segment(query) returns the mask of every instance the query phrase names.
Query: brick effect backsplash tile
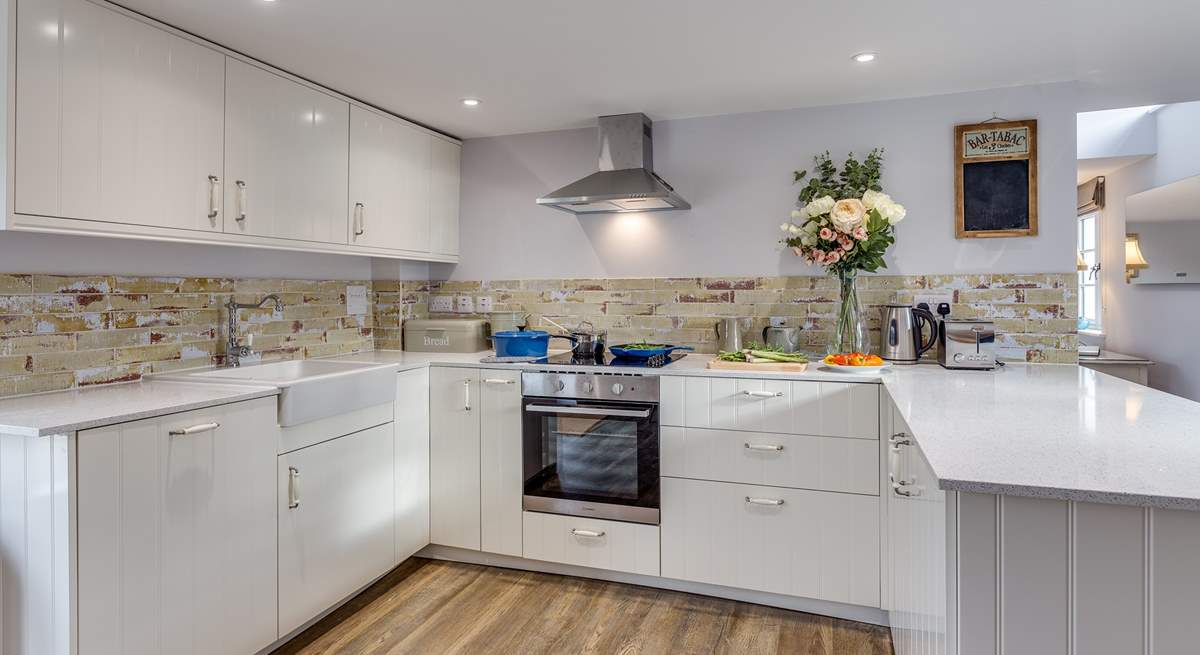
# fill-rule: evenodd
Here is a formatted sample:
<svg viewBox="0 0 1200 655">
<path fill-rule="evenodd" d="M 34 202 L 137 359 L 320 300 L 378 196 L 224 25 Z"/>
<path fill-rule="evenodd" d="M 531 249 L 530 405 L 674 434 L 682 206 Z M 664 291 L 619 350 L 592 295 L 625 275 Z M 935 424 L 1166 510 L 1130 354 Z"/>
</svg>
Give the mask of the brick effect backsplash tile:
<svg viewBox="0 0 1200 655">
<path fill-rule="evenodd" d="M 253 349 L 266 361 L 374 350 L 375 313 L 357 316 L 346 315 L 345 286 L 364 285 L 374 292 L 372 281 L 148 277 L 100 275 L 71 276 L 9 273 L 0 275 L 0 397 L 135 380 L 149 373 L 211 365 L 224 360 L 227 318 L 222 305 L 232 297 L 242 302 L 256 301 L 268 292 L 280 294 L 285 310 L 240 310 L 239 336 L 253 335 Z"/>
<path fill-rule="evenodd" d="M 715 352 L 717 342 L 715 324 L 722 317 L 745 317 L 746 335 L 751 339 L 774 319 L 786 325 L 804 327 L 803 342 L 807 348 L 820 352 L 829 343 L 840 297 L 837 280 L 827 276 L 776 277 L 498 280 L 415 283 L 376 283 L 377 348 L 399 348 L 401 320 L 408 318 L 431 316 L 428 310 L 430 295 L 491 296 L 494 310 L 529 313 L 531 325 L 538 325 L 542 316 L 573 325 L 585 320 L 608 332 L 610 344 L 643 339 L 691 345 L 701 352 Z M 946 292 L 952 296 L 952 317 L 992 319 L 997 323 L 999 356 L 1037 362 L 1076 362 L 1076 318 L 1078 302 L 1072 274 L 954 274 L 906 276 L 873 275 L 860 278 L 859 289 L 873 343 L 878 341 L 880 306 L 890 302 L 912 302 L 916 293 L 926 291 Z M 464 314 L 433 314 L 438 318 L 456 318 Z"/>
</svg>

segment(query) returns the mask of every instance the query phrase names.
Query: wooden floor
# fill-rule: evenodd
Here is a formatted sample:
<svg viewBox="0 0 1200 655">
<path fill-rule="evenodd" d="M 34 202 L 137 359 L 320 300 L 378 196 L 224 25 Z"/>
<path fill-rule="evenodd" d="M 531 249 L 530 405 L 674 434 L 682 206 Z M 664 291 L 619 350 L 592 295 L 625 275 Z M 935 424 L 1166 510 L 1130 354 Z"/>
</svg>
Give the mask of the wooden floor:
<svg viewBox="0 0 1200 655">
<path fill-rule="evenodd" d="M 413 558 L 343 607 L 280 648 L 278 654 L 347 653 L 497 653 L 503 655 L 578 653 L 659 654 L 711 653 L 825 655 L 891 655 L 893 651 L 886 628 L 721 599 L 594 580 Z"/>
</svg>

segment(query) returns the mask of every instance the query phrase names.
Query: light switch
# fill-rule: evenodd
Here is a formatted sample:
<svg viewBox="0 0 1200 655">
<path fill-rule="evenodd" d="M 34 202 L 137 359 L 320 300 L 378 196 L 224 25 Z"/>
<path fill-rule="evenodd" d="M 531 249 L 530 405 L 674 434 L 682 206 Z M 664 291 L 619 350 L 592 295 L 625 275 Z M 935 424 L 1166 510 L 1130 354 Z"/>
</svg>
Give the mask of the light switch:
<svg viewBox="0 0 1200 655">
<path fill-rule="evenodd" d="M 366 286 L 360 285 L 351 285 L 346 287 L 346 310 L 348 315 L 363 315 L 367 314 L 367 290 Z"/>
<path fill-rule="evenodd" d="M 455 311 L 458 313 L 474 313 L 474 306 L 473 297 L 464 295 L 456 297 L 456 302 Z"/>
<path fill-rule="evenodd" d="M 430 297 L 430 302 L 429 311 L 436 313 L 450 313 L 454 311 L 454 296 L 439 295 Z"/>
<path fill-rule="evenodd" d="M 477 298 L 476 303 L 476 308 L 479 313 L 491 313 L 493 310 L 493 298 L 489 296 L 482 296 Z"/>
</svg>

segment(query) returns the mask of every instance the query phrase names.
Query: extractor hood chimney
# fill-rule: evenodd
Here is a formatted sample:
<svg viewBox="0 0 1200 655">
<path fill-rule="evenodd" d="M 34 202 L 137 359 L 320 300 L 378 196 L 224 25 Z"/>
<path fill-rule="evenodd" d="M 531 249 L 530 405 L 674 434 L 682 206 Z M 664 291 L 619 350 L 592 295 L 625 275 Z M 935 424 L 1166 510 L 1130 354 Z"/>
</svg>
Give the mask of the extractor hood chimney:
<svg viewBox="0 0 1200 655">
<path fill-rule="evenodd" d="M 652 123 L 643 113 L 633 113 L 599 117 L 599 171 L 537 199 L 538 204 L 577 214 L 621 212 L 660 211 L 691 208 L 690 204 L 676 193 L 673 188 L 653 171 Z"/>
</svg>

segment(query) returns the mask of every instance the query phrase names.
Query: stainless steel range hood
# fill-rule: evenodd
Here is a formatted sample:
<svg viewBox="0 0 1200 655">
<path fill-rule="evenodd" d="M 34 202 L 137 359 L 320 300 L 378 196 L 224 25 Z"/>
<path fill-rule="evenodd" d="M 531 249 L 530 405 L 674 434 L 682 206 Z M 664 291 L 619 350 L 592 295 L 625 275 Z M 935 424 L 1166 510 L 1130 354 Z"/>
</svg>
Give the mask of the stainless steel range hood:
<svg viewBox="0 0 1200 655">
<path fill-rule="evenodd" d="M 690 204 L 676 193 L 673 188 L 653 171 L 652 124 L 648 117 L 640 113 L 599 117 L 599 171 L 537 199 L 537 204 L 577 214 L 646 211 L 660 211 L 691 208 Z"/>
</svg>

